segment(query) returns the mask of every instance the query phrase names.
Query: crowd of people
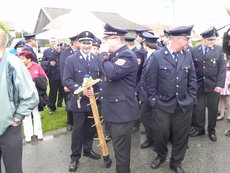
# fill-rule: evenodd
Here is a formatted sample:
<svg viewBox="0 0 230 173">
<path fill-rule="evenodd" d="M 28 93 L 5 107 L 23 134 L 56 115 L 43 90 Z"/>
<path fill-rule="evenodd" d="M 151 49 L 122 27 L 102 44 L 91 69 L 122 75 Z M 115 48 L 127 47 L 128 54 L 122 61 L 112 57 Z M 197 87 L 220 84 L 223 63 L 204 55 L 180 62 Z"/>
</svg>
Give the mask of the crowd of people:
<svg viewBox="0 0 230 173">
<path fill-rule="evenodd" d="M 157 155 L 153 160 L 150 166 L 153 170 L 159 168 L 166 159 L 168 154 L 167 144 L 170 140 L 172 147 L 169 167 L 176 173 L 185 173 L 182 164 L 188 145 L 189 136 L 193 137 L 205 135 L 207 130 L 209 138 L 212 142 L 218 141 L 215 128 L 217 120 L 223 120 L 227 108 L 227 119 L 230 119 L 229 62 L 229 57 L 223 53 L 222 47 L 214 43 L 218 35 L 217 30 L 213 27 L 201 33 L 201 43 L 193 48 L 189 43 L 193 25 L 176 27 L 169 30 L 164 30 L 164 34 L 159 37 L 152 32 L 145 29 L 137 29 L 135 37 L 128 34 L 126 30 L 106 23 L 104 27 L 104 36 L 101 41 L 93 32 L 84 31 L 70 38 L 71 45 L 65 48 L 60 46 L 56 38 L 49 38 L 50 47 L 44 51 L 40 66 L 33 48 L 36 44 L 36 34 L 25 35 L 25 42 L 21 41 L 15 45 L 13 52 L 6 50 L 7 37 L 4 32 L 0 30 L 0 96 L 8 106 L 0 105 L 3 114 L 0 118 L 0 158 L 2 155 L 5 168 L 7 173 L 22 173 L 22 146 L 21 123 L 23 119 L 25 140 L 29 143 L 34 135 L 42 141 L 43 135 L 40 111 L 47 105 L 50 110 L 49 115 L 54 115 L 57 107 L 63 107 L 64 99 L 67 118 L 67 130 L 72 132 L 69 171 L 76 172 L 83 151 L 83 156 L 96 160 L 101 158 L 100 154 L 94 152 L 92 148 L 96 130 L 93 126 L 94 120 L 88 116 L 93 116 L 89 103 L 89 97 L 99 92 L 97 103 L 105 122 L 105 132 L 112 140 L 116 163 L 116 173 L 130 173 L 131 141 L 131 135 L 140 129 L 140 123 L 143 124 L 146 140 L 139 146 L 143 149 L 153 147 Z M 74 94 L 75 90 L 82 86 L 86 73 L 94 79 L 101 79 L 99 83 L 93 86 L 94 93 L 90 88 L 86 89 L 80 94 Z M 206 107 L 208 112 L 208 128 L 205 130 L 205 123 Z M 46 93 L 48 83 L 50 88 L 48 97 Z M 7 145 L 12 142 L 15 145 Z"/>
</svg>

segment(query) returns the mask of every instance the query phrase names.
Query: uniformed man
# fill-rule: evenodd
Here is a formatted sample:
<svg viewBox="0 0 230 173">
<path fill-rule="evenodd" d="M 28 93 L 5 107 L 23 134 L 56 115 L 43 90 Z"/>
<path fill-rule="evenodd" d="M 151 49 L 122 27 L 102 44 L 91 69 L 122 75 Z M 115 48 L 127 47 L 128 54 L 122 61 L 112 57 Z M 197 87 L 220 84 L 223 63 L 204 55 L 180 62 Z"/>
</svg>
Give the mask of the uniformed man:
<svg viewBox="0 0 230 173">
<path fill-rule="evenodd" d="M 88 97 L 93 95 L 92 91 L 88 89 L 84 90 L 82 96 L 81 94 L 77 95 L 73 95 L 73 93 L 76 89 L 82 85 L 84 76 L 85 74 L 89 74 L 93 79 L 100 78 L 101 76 L 97 59 L 98 57 L 94 55 L 90 52 L 92 45 L 92 41 L 94 37 L 92 33 L 88 31 L 84 31 L 78 35 L 79 46 L 80 50 L 75 53 L 67 58 L 64 70 L 63 80 L 63 84 L 69 89 L 72 95 L 71 98 L 70 109 L 73 113 L 73 120 L 74 124 L 72 132 L 71 151 L 72 149 L 71 160 L 69 167 L 69 171 L 73 172 L 77 170 L 78 163 L 81 156 L 82 149 L 83 147 L 83 155 L 92 159 L 101 159 L 100 155 L 96 153 L 92 150 L 93 140 L 96 131 L 92 126 L 95 121 L 87 116 L 92 116 L 92 112 L 89 105 L 89 99 Z M 94 91 L 98 92 L 100 87 L 94 86 Z"/>
<path fill-rule="evenodd" d="M 100 54 L 99 53 L 101 43 L 102 43 L 100 39 L 95 37 L 92 43 L 92 47 L 91 52 L 92 53 L 96 55 Z"/>
<path fill-rule="evenodd" d="M 195 119 L 195 124 L 194 124 L 196 131 L 190 134 L 190 136 L 194 136 L 205 135 L 205 111 L 207 106 L 208 112 L 208 131 L 209 137 L 211 141 L 217 141 L 215 130 L 218 108 L 219 99 L 221 90 L 224 88 L 226 71 L 226 62 L 224 58 L 224 55 L 222 51 L 222 47 L 214 44 L 215 40 L 217 36 L 217 32 L 215 28 L 210 29 L 205 31 L 201 33 L 202 39 L 202 44 L 192 49 L 191 50 L 196 71 L 198 89 L 197 96 L 197 103 L 194 107 L 193 115 Z"/>
<path fill-rule="evenodd" d="M 137 76 L 137 84 L 139 81 L 141 76 L 142 70 L 142 66 L 144 62 L 147 55 L 147 53 L 144 49 L 143 46 L 144 38 L 142 37 L 142 33 L 148 31 L 147 29 L 137 29 L 136 32 L 136 37 L 135 41 L 138 43 L 137 48 L 139 49 L 140 53 L 140 57 L 137 58 L 140 59 Z"/>
<path fill-rule="evenodd" d="M 135 42 L 134 42 L 136 38 L 131 36 L 127 36 L 129 35 L 125 36 L 125 43 L 129 48 L 130 49 L 134 52 L 137 58 L 138 66 L 139 71 L 138 69 L 137 80 L 137 85 L 138 85 L 140 78 L 139 74 L 140 75 L 141 74 L 143 62 L 144 62 L 144 58 L 140 50 L 135 46 Z M 132 129 L 132 134 L 137 133 L 135 132 L 139 131 L 140 127 L 140 119 L 139 119 L 137 120 L 136 120 Z M 138 94 L 138 90 L 136 94 L 139 102 Z"/>
<path fill-rule="evenodd" d="M 149 62 L 152 57 L 153 52 L 157 49 L 157 47 L 156 43 L 159 37 L 155 36 L 152 34 L 148 32 L 143 32 L 142 35 L 144 39 L 143 48 L 144 46 L 145 51 L 147 51 L 147 58 L 146 58 L 142 67 L 142 74 L 140 80 L 138 84 L 138 90 L 137 90 L 139 101 L 141 101 L 141 108 L 140 115 L 141 113 L 141 118 L 145 131 L 146 136 L 146 140 L 141 144 L 141 148 L 149 148 L 147 147 L 153 146 L 153 140 L 152 119 L 152 115 L 151 111 L 152 109 L 147 102 L 147 97 L 145 79 L 145 73 Z"/>
<path fill-rule="evenodd" d="M 61 81 L 59 64 L 61 48 L 58 46 L 57 45 L 57 39 L 55 38 L 50 38 L 49 42 L 51 47 L 47 49 L 43 52 L 42 62 L 41 64 L 48 77 L 49 81 L 50 90 L 49 93 L 49 105 L 50 110 L 49 114 L 53 114 L 55 112 L 56 108 L 56 101 L 58 96 L 57 107 L 62 107 L 62 104 L 64 96 L 64 90 Z"/>
<path fill-rule="evenodd" d="M 168 152 L 167 145 L 170 136 L 172 144 L 172 153 L 170 161 L 170 168 L 177 173 L 185 173 L 181 166 L 181 162 L 183 161 L 187 147 L 188 142 L 189 130 L 191 124 L 193 104 L 196 98 L 196 77 L 191 54 L 190 52 L 184 50 L 185 46 L 187 46 L 193 25 L 189 26 L 181 26 L 170 30 L 169 44 L 161 49 L 153 53 L 147 68 L 146 77 L 146 85 L 148 96 L 148 102 L 154 112 L 152 125 L 154 134 L 154 146 L 157 157 L 152 162 L 151 167 L 156 170 L 166 159 Z"/>
<path fill-rule="evenodd" d="M 29 51 L 33 53 L 33 56 L 32 61 L 36 62 L 37 64 L 38 62 L 37 56 L 33 49 L 34 46 L 36 46 L 36 34 L 28 34 L 30 35 L 26 35 L 24 36 L 25 40 L 25 44 L 22 49 L 21 51 Z"/>
<path fill-rule="evenodd" d="M 62 83 L 62 86 L 64 86 L 64 90 L 65 92 L 64 94 L 66 106 L 67 118 L 67 124 L 66 128 L 69 132 L 70 131 L 72 130 L 73 122 L 73 114 L 71 110 L 69 109 L 69 105 L 71 96 L 70 91 L 67 87 L 63 85 L 63 76 L 65 64 L 67 57 L 68 57 L 73 54 L 77 52 L 79 49 L 78 35 L 68 38 L 71 40 L 71 46 L 68 47 L 62 51 L 61 50 L 60 59 L 60 64 L 59 62 L 60 70 L 60 75 Z"/>
<path fill-rule="evenodd" d="M 116 162 L 116 173 L 130 173 L 130 162 L 131 140 L 131 131 L 135 120 L 139 119 L 139 109 L 137 100 L 135 95 L 136 79 L 137 71 L 138 69 L 137 58 L 135 55 L 125 44 L 124 36 L 127 32 L 126 30 L 112 26 L 107 23 L 104 28 L 105 29 L 104 36 L 104 44 L 102 44 L 101 49 L 102 52 L 99 56 L 101 57 L 100 62 L 103 74 L 105 76 L 106 80 L 101 91 L 101 96 L 99 97 L 101 101 L 102 107 L 102 114 L 104 118 L 109 124 L 109 131 L 112 138 L 113 146 L 115 154 Z"/>
</svg>

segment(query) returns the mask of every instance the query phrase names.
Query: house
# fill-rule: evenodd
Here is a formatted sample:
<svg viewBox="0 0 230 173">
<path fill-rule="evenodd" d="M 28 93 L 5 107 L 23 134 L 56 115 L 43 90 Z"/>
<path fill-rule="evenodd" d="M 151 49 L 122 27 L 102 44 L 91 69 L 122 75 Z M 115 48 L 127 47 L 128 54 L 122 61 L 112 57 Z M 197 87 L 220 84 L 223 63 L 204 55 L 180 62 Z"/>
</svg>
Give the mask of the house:
<svg viewBox="0 0 230 173">
<path fill-rule="evenodd" d="M 128 29 L 129 33 L 134 34 L 135 29 L 148 29 L 148 28 L 144 26 L 133 22 L 124 18 L 117 13 L 105 12 L 92 12 L 98 19 L 105 23 L 110 23 L 111 25 L 126 29 L 127 31 Z M 34 31 L 34 33 L 40 33 L 42 32 L 44 27 L 51 21 L 57 17 L 68 13 L 72 10 L 70 9 L 63 9 L 57 8 L 43 7 L 40 11 L 36 24 Z"/>
</svg>

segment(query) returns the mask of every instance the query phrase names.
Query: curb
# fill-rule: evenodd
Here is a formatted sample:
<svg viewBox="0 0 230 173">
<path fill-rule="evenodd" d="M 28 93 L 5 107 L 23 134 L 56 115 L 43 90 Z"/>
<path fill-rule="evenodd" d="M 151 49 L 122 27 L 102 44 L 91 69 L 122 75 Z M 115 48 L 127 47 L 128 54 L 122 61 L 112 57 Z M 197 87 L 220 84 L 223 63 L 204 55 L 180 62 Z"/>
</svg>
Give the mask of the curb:
<svg viewBox="0 0 230 173">
<path fill-rule="evenodd" d="M 30 142 L 26 142 L 24 137 L 23 139 L 23 145 L 30 144 L 35 144 L 39 142 L 39 141 L 43 142 L 51 140 L 62 135 L 66 135 L 71 132 L 67 131 L 65 127 L 63 128 L 47 132 L 43 134 L 43 138 L 42 140 L 38 140 L 36 137 L 32 137 L 32 141 Z"/>
</svg>

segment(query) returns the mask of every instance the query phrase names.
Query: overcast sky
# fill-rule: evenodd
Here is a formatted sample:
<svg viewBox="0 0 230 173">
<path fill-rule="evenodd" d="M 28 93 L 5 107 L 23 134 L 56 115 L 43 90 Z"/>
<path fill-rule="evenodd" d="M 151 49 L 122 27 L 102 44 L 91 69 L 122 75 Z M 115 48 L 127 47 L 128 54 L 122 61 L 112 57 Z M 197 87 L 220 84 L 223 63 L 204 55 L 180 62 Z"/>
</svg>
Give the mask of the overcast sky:
<svg viewBox="0 0 230 173">
<path fill-rule="evenodd" d="M 184 25 L 195 24 L 194 29 L 200 30 L 205 29 L 211 26 L 221 27 L 222 25 L 230 23 L 230 16 L 228 16 L 224 5 L 230 5 L 229 0 L 135 0 L 87 0 L 17 0 L 19 1 L 11 0 L 6 0 L 3 5 L 0 6 L 0 21 L 13 21 L 15 24 L 17 30 L 23 29 L 26 31 L 33 32 L 38 16 L 39 12 L 42 7 L 72 8 L 76 9 L 83 8 L 92 11 L 115 12 L 121 14 L 123 17 L 140 24 L 152 24 L 177 25 L 175 26 Z M 85 17 L 83 13 L 81 17 Z"/>
</svg>

